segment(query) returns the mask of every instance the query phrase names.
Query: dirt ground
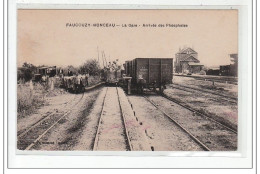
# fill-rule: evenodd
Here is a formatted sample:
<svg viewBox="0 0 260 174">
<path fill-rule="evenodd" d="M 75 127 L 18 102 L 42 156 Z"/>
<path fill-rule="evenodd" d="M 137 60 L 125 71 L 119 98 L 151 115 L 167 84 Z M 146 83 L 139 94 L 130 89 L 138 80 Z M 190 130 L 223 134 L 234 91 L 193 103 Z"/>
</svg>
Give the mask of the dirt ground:
<svg viewBox="0 0 260 174">
<path fill-rule="evenodd" d="M 139 96 L 130 95 L 128 97 L 138 120 L 138 121 L 146 135 L 149 145 L 153 151 L 203 151 L 200 146 L 195 143 L 191 138 L 178 127 L 173 123 L 166 117 L 165 117 L 163 113 L 159 111 L 150 103 L 144 98 Z"/>
<path fill-rule="evenodd" d="M 89 116 L 88 122 L 86 124 L 82 133 L 82 137 L 77 145 L 72 150 L 93 150 L 95 137 L 102 107 L 104 101 L 105 106 L 103 116 L 102 114 L 103 119 L 101 120 L 100 133 L 98 139 L 102 141 L 96 144 L 98 145 L 96 150 L 128 150 L 127 144 L 125 144 L 127 140 L 121 138 L 125 138 L 125 133 L 121 131 L 124 129 L 123 125 L 122 120 L 118 120 L 121 116 L 120 117 L 120 112 L 116 95 L 115 87 L 111 87 L 107 88 L 103 88 L 96 100 Z M 142 150 L 151 151 L 150 147 L 148 148 L 144 131 L 141 126 L 136 119 L 130 106 L 129 102 L 122 89 L 118 87 L 119 98 L 122 108 L 122 110 L 125 120 L 126 129 L 128 132 L 131 147 L 133 151 Z M 113 119 L 111 118 L 116 116 L 117 118 Z M 113 120 L 117 120 L 117 124 L 115 121 Z M 106 99 L 104 100 L 105 95 Z"/>
<path fill-rule="evenodd" d="M 33 113 L 24 115 L 17 120 L 18 149 L 24 150 L 40 135 L 50 127 L 53 123 L 57 122 L 37 143 L 32 146 L 31 150 L 81 150 L 92 151 L 93 148 L 103 104 L 104 102 L 104 106 L 99 133 L 97 137 L 97 150 L 124 151 L 129 149 L 129 145 L 133 151 L 203 151 L 203 149 L 165 115 L 143 97 L 135 95 L 125 95 L 124 91 L 120 88 L 112 87 L 100 87 L 84 93 L 78 94 L 73 94 L 60 90 L 53 90 L 44 96 L 44 102 L 40 108 L 36 109 Z M 237 136 L 233 134 L 186 110 L 177 105 L 162 99 L 155 95 L 147 96 L 156 103 L 156 105 L 176 119 L 198 138 L 209 147 L 213 150 L 235 150 L 237 147 Z M 220 117 L 235 127 L 237 126 L 237 105 L 229 103 L 211 94 L 205 94 L 202 92 L 191 92 L 172 88 L 168 86 L 164 93 L 199 110 L 209 113 L 214 117 Z M 206 87 L 211 85 L 207 82 L 189 81 L 187 77 L 182 81 L 181 77 L 177 77 L 174 82 L 184 85 L 194 86 L 198 88 L 202 86 Z M 237 91 L 236 86 L 228 84 L 222 84 L 218 87 L 224 89 L 226 95 L 230 95 L 234 96 Z M 34 125 L 37 125 L 32 129 L 28 129 Z M 128 144 L 128 137 L 130 143 Z M 120 100 L 121 108 L 119 105 Z"/>
<path fill-rule="evenodd" d="M 126 130 L 128 134 L 132 151 L 152 151 L 151 147 L 149 143 L 149 137 L 147 137 L 145 129 L 144 130 L 143 126 L 139 121 L 135 111 L 133 109 L 133 105 L 131 105 L 129 99 L 126 95 L 124 91 L 120 88 L 118 88 L 118 92 L 120 101 L 122 108 L 122 112 L 124 116 L 126 128 Z"/>
<path fill-rule="evenodd" d="M 85 125 L 89 111 L 92 107 L 95 100 L 97 96 L 100 92 L 100 88 L 91 91 L 87 93 L 77 94 L 72 94 L 68 93 L 51 97 L 47 97 L 48 105 L 41 107 L 38 112 L 25 118 L 18 120 L 18 134 L 24 131 L 36 123 L 43 118 L 51 114 L 53 115 L 43 122 L 33 130 L 28 132 L 27 134 L 20 138 L 22 142 L 19 148 L 19 137 L 18 140 L 18 149 L 23 149 L 23 144 L 29 145 L 27 144 L 32 142 L 31 141 L 35 139 L 53 124 L 59 117 L 64 116 L 48 133 L 43 136 L 40 140 L 32 149 L 35 150 L 68 150 L 72 149 L 79 140 L 82 129 Z"/>
<path fill-rule="evenodd" d="M 75 95 L 76 94 L 71 94 L 64 91 L 61 93 L 56 93 L 56 95 L 45 96 L 45 101 L 39 109 L 35 110 L 32 114 L 28 114 L 22 117 L 18 117 L 17 122 L 17 129 L 18 135 L 26 129 L 32 125 L 36 123 L 43 118 L 51 114 L 54 114 L 62 112 L 66 112 L 70 105 L 70 101 L 72 103 L 77 101 L 81 96 L 81 94 Z"/>
<path fill-rule="evenodd" d="M 229 96 L 236 97 L 237 99 L 238 95 L 238 85 L 230 84 L 221 83 L 217 82 L 214 82 L 215 87 L 213 89 L 212 84 L 214 84 L 210 81 L 207 81 L 197 80 L 193 78 L 177 76 L 173 76 L 173 83 L 174 83 L 187 86 L 196 87 L 203 89 L 221 93 Z"/>
<path fill-rule="evenodd" d="M 212 82 L 203 81 L 195 80 L 191 78 L 174 76 L 174 83 L 173 85 L 168 85 L 166 90 L 164 92 L 166 95 L 179 101 L 184 103 L 189 106 L 193 108 L 209 115 L 213 118 L 225 123 L 230 126 L 236 129 L 238 122 L 238 106 L 236 102 L 234 103 L 229 102 L 223 99 L 223 96 L 219 96 L 212 94 L 204 92 L 191 90 L 183 90 L 174 88 L 175 83 L 178 84 L 192 87 L 200 89 L 205 89 L 209 90 L 212 84 Z M 228 96 L 237 97 L 237 85 L 219 83 L 215 83 L 216 88 L 210 90 L 217 93 L 224 94 Z M 221 88 L 223 90 L 217 90 Z"/>
<path fill-rule="evenodd" d="M 232 151 L 237 150 L 237 134 L 236 134 L 225 129 L 221 126 L 211 121 L 176 104 L 163 97 L 154 95 L 149 95 L 151 96 L 146 96 L 162 110 L 175 120 L 186 129 L 190 132 L 208 147 L 212 150 L 215 151 Z"/>
<path fill-rule="evenodd" d="M 118 100 L 116 88 L 114 87 L 108 87 L 106 97 L 104 102 L 104 106 L 100 123 L 100 128 L 99 130 L 96 150 L 111 151 L 123 151 L 127 149 L 127 144 L 125 136 L 125 129 L 122 117 Z"/>
</svg>

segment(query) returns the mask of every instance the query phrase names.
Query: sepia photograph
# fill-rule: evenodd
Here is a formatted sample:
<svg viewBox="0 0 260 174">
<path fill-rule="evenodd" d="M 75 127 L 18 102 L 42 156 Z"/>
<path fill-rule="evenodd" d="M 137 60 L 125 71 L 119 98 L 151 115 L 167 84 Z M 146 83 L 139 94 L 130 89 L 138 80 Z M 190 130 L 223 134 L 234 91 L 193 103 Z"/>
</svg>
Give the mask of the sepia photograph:
<svg viewBox="0 0 260 174">
<path fill-rule="evenodd" d="M 17 9 L 17 88 L 16 145 L 18 151 L 233 151 L 237 151 L 238 145 L 238 81 L 238 9 L 187 10 L 175 9 L 131 9 L 126 10 L 112 9 Z"/>
</svg>

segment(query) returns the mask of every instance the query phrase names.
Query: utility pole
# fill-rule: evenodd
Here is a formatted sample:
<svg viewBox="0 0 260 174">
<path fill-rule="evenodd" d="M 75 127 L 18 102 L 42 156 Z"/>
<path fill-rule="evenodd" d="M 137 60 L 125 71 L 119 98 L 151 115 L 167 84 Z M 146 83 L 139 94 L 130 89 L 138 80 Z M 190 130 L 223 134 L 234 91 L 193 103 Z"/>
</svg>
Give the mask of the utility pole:
<svg viewBox="0 0 260 174">
<path fill-rule="evenodd" d="M 106 59 L 105 52 L 103 50 L 104 56 L 104 57 L 106 65 L 107 67 L 107 60 Z"/>
<path fill-rule="evenodd" d="M 99 49 L 97 45 L 97 47 L 98 59 L 98 64 L 100 67 L 99 56 Z"/>
<path fill-rule="evenodd" d="M 102 50 L 102 55 L 103 67 L 105 67 L 104 62 L 104 54 Z"/>
</svg>

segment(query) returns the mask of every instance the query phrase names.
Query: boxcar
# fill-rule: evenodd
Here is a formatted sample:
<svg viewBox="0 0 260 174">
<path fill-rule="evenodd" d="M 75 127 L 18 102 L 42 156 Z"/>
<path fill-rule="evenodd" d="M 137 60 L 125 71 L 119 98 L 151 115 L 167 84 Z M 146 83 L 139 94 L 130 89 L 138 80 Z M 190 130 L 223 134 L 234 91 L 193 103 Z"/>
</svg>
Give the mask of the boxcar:
<svg viewBox="0 0 260 174">
<path fill-rule="evenodd" d="M 137 58 L 131 61 L 126 61 L 124 65 L 126 77 L 131 77 L 131 83 L 133 88 L 137 88 L 137 90 L 143 90 L 143 88 L 154 88 L 152 89 L 160 88 L 160 91 L 164 89 L 166 84 L 168 84 L 172 83 L 173 73 L 173 59 L 171 58 Z"/>
</svg>

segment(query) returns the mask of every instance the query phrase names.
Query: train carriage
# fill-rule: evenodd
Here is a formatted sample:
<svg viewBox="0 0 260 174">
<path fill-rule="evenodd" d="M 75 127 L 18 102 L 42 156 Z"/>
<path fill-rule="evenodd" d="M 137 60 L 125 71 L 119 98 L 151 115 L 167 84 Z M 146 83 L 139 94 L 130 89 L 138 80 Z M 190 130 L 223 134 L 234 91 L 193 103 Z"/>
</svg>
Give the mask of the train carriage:
<svg viewBox="0 0 260 174">
<path fill-rule="evenodd" d="M 121 70 L 107 70 L 105 74 L 106 74 L 106 83 L 107 85 L 111 85 L 115 86 L 114 85 L 116 86 L 121 78 L 122 77 L 121 72 Z"/>
<path fill-rule="evenodd" d="M 173 73 L 173 59 L 171 58 L 137 58 L 131 61 L 126 61 L 124 65 L 125 69 L 126 77 L 127 78 L 131 77 L 131 81 L 132 89 L 135 89 L 142 92 L 144 88 L 153 89 L 159 88 L 162 92 L 164 88 L 165 90 L 165 85 L 168 84 L 172 83 Z"/>
<path fill-rule="evenodd" d="M 77 93 L 82 92 L 83 92 L 85 91 L 85 87 L 88 86 L 88 76 L 86 75 L 79 75 L 75 76 L 67 76 L 63 77 L 62 81 L 62 85 L 66 90 Z"/>
<path fill-rule="evenodd" d="M 48 83 L 48 79 L 51 77 L 53 77 L 57 75 L 57 71 L 56 66 L 53 66 L 49 67 L 41 67 L 37 68 L 36 72 L 33 77 L 33 81 L 37 82 Z"/>
</svg>

